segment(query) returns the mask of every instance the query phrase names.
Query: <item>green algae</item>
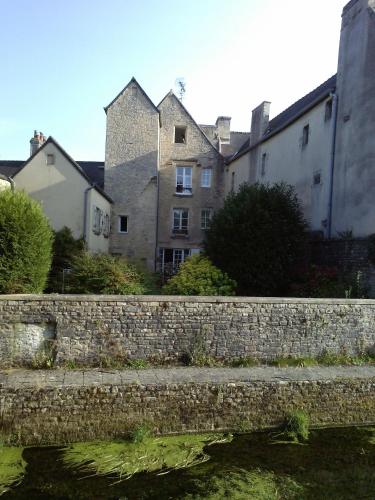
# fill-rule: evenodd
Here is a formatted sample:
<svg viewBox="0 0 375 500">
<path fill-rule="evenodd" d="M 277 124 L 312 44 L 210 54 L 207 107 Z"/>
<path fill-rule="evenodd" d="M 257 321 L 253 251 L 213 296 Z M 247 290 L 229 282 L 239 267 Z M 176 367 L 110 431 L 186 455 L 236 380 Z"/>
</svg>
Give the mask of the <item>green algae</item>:
<svg viewBox="0 0 375 500">
<path fill-rule="evenodd" d="M 79 469 L 89 473 L 93 472 L 100 476 L 112 475 L 117 477 L 119 481 L 127 479 L 140 472 L 153 472 L 158 471 L 160 475 L 174 470 L 188 468 L 208 461 L 211 457 L 202 449 L 207 446 L 218 443 L 229 443 L 232 439 L 232 435 L 216 434 L 172 436 L 162 437 L 146 437 L 140 442 L 109 442 L 77 443 L 63 449 L 63 459 L 66 466 Z"/>
<path fill-rule="evenodd" d="M 4 494 L 7 491 L 21 482 L 26 466 L 26 462 L 22 458 L 23 449 L 14 447 L 0 447 L 0 495 Z"/>
<path fill-rule="evenodd" d="M 239 469 L 234 471 L 227 471 L 226 473 L 211 477 L 208 481 L 195 481 L 196 494 L 188 494 L 183 497 L 184 500 L 221 500 L 225 498 L 233 500 L 242 500 L 246 499 L 259 500 L 294 500 L 301 499 L 303 494 L 303 487 L 288 476 L 276 476 L 273 472 L 256 469 L 249 471 L 243 469 Z"/>
</svg>

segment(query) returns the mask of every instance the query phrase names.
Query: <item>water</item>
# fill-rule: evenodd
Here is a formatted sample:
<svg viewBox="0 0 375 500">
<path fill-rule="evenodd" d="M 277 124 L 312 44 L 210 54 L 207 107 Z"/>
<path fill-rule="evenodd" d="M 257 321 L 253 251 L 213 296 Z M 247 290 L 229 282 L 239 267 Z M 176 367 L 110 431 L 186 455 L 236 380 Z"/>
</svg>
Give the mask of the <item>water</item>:
<svg viewBox="0 0 375 500">
<path fill-rule="evenodd" d="M 281 499 L 375 499 L 375 428 L 341 428 L 312 431 L 308 443 L 304 445 L 275 443 L 275 436 L 270 433 L 258 433 L 235 436 L 231 442 L 214 444 L 204 448 L 204 456 L 195 445 L 198 465 L 171 471 L 163 476 L 157 472 L 137 473 L 127 480 L 115 484 L 119 475 L 97 476 L 93 469 L 66 465 L 66 454 L 62 448 L 53 447 L 24 449 L 22 457 L 26 464 L 25 474 L 20 484 L 11 488 L 2 498 L 17 499 L 91 499 L 185 499 L 256 499 L 266 500 Z M 181 446 L 175 441 L 175 449 Z M 88 447 L 90 453 L 95 449 Z M 208 461 L 203 461 L 206 454 Z"/>
</svg>

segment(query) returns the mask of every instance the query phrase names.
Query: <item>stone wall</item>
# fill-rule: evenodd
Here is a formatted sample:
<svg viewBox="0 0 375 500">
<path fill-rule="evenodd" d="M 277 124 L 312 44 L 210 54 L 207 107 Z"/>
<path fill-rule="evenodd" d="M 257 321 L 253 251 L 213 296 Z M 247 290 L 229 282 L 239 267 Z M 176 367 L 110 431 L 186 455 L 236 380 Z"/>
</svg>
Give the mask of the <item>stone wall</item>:
<svg viewBox="0 0 375 500">
<path fill-rule="evenodd" d="M 282 356 L 318 356 L 325 350 L 335 353 L 344 352 L 354 354 L 375 348 L 375 300 L 295 299 L 224 297 L 106 296 L 13 295 L 0 297 L 0 366 L 29 365 L 31 356 L 37 356 L 45 341 L 42 334 L 37 342 L 31 343 L 31 329 L 37 326 L 53 325 L 53 356 L 56 366 L 63 366 L 69 363 L 86 366 L 97 365 L 104 360 L 145 359 L 162 362 L 173 361 L 190 354 L 210 356 L 217 359 L 230 359 L 248 356 L 266 360 Z M 23 357 L 11 355 L 6 339 L 17 329 L 17 352 L 28 353 Z"/>
<path fill-rule="evenodd" d="M 179 433 L 213 431 L 248 431 L 268 428 L 280 425 L 289 411 L 301 409 L 308 413 L 313 426 L 324 426 L 370 424 L 375 422 L 375 368 L 349 367 L 338 369 L 320 368 L 315 370 L 301 369 L 205 369 L 183 368 L 171 370 L 111 371 L 16 371 L 0 374 L 0 408 L 1 412 L 0 429 L 3 439 L 12 439 L 21 444 L 29 445 L 62 443 L 72 441 L 111 439 L 123 436 L 138 425 L 147 424 L 157 433 Z"/>
</svg>

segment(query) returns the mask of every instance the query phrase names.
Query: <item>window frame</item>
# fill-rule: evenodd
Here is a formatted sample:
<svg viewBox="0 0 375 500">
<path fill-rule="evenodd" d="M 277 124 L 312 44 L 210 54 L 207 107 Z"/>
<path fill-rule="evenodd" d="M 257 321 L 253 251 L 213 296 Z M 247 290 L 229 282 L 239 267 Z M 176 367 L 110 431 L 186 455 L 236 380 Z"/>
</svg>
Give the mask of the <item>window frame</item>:
<svg viewBox="0 0 375 500">
<path fill-rule="evenodd" d="M 192 185 L 193 183 L 193 167 L 186 165 L 176 165 L 176 179 L 175 184 L 176 194 L 183 196 L 188 196 L 192 195 L 193 189 Z M 188 176 L 186 173 L 188 170 L 190 173 Z M 190 179 L 190 183 L 186 182 Z M 182 177 L 182 183 L 180 182 Z M 182 174 L 181 172 L 182 169 Z"/>
<path fill-rule="evenodd" d="M 120 234 L 128 234 L 129 230 L 129 217 L 128 215 L 120 214 L 118 216 L 118 227 L 117 227 L 119 235 Z M 121 228 L 121 222 L 122 218 L 126 218 L 126 231 L 122 231 Z"/>
<path fill-rule="evenodd" d="M 95 235 L 99 235 L 102 233 L 103 219 L 103 211 L 98 206 L 94 205 L 93 206 L 93 213 L 92 230 Z"/>
<path fill-rule="evenodd" d="M 208 207 L 207 208 L 203 208 L 201 209 L 200 218 L 200 226 L 201 230 L 209 230 L 211 219 L 212 221 L 213 209 Z M 206 215 L 204 218 L 203 213 L 205 213 L 203 212 L 208 213 L 208 219 Z"/>
<path fill-rule="evenodd" d="M 189 209 L 184 207 L 177 207 L 173 208 L 172 231 L 172 235 L 180 235 L 187 236 L 189 233 Z M 186 214 L 186 216 L 183 215 Z M 177 220 L 177 225 L 176 223 Z"/>
<path fill-rule="evenodd" d="M 204 188 L 211 188 L 212 184 L 212 167 L 203 167 L 201 173 L 201 187 Z M 208 179 L 208 182 L 204 183 L 205 179 L 207 181 Z M 207 176 L 206 174 L 208 174 L 208 178 Z"/>
<path fill-rule="evenodd" d="M 47 153 L 46 158 L 46 164 L 49 165 L 55 165 L 55 154 L 51 153 Z"/>
<path fill-rule="evenodd" d="M 303 127 L 302 136 L 302 146 L 303 148 L 307 146 L 309 142 L 310 134 L 310 126 L 311 125 L 307 124 Z"/>
</svg>

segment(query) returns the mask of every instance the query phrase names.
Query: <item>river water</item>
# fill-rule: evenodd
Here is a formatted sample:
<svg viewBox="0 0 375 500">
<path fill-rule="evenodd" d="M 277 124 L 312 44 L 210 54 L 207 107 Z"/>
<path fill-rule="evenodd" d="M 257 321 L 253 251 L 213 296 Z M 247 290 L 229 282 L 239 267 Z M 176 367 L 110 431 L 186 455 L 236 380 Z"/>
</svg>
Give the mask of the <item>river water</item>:
<svg viewBox="0 0 375 500">
<path fill-rule="evenodd" d="M 191 499 L 256 499 L 266 500 L 287 499 L 357 499 L 375 499 L 375 427 L 312 430 L 308 442 L 301 444 L 281 442 L 282 438 L 271 432 L 254 433 L 235 436 L 231 439 L 226 436 L 210 439 L 215 443 L 208 446 L 196 440 L 191 443 L 189 436 L 156 441 L 156 445 L 151 439 L 141 445 L 127 444 L 123 450 L 121 443 L 88 443 L 65 448 L 52 447 L 19 449 L 18 469 L 19 473 L 18 482 L 6 489 L 3 484 L 3 499 L 99 499 Z M 0 453 L 0 465 L 4 468 L 0 478 L 4 484 L 6 472 L 5 455 Z M 147 461 L 151 472 L 140 472 Z M 12 450 L 16 454 L 13 459 L 13 466 L 17 460 L 17 450 Z M 158 462 L 156 452 L 163 455 Z M 113 471 L 107 476 L 108 468 Z"/>
</svg>

